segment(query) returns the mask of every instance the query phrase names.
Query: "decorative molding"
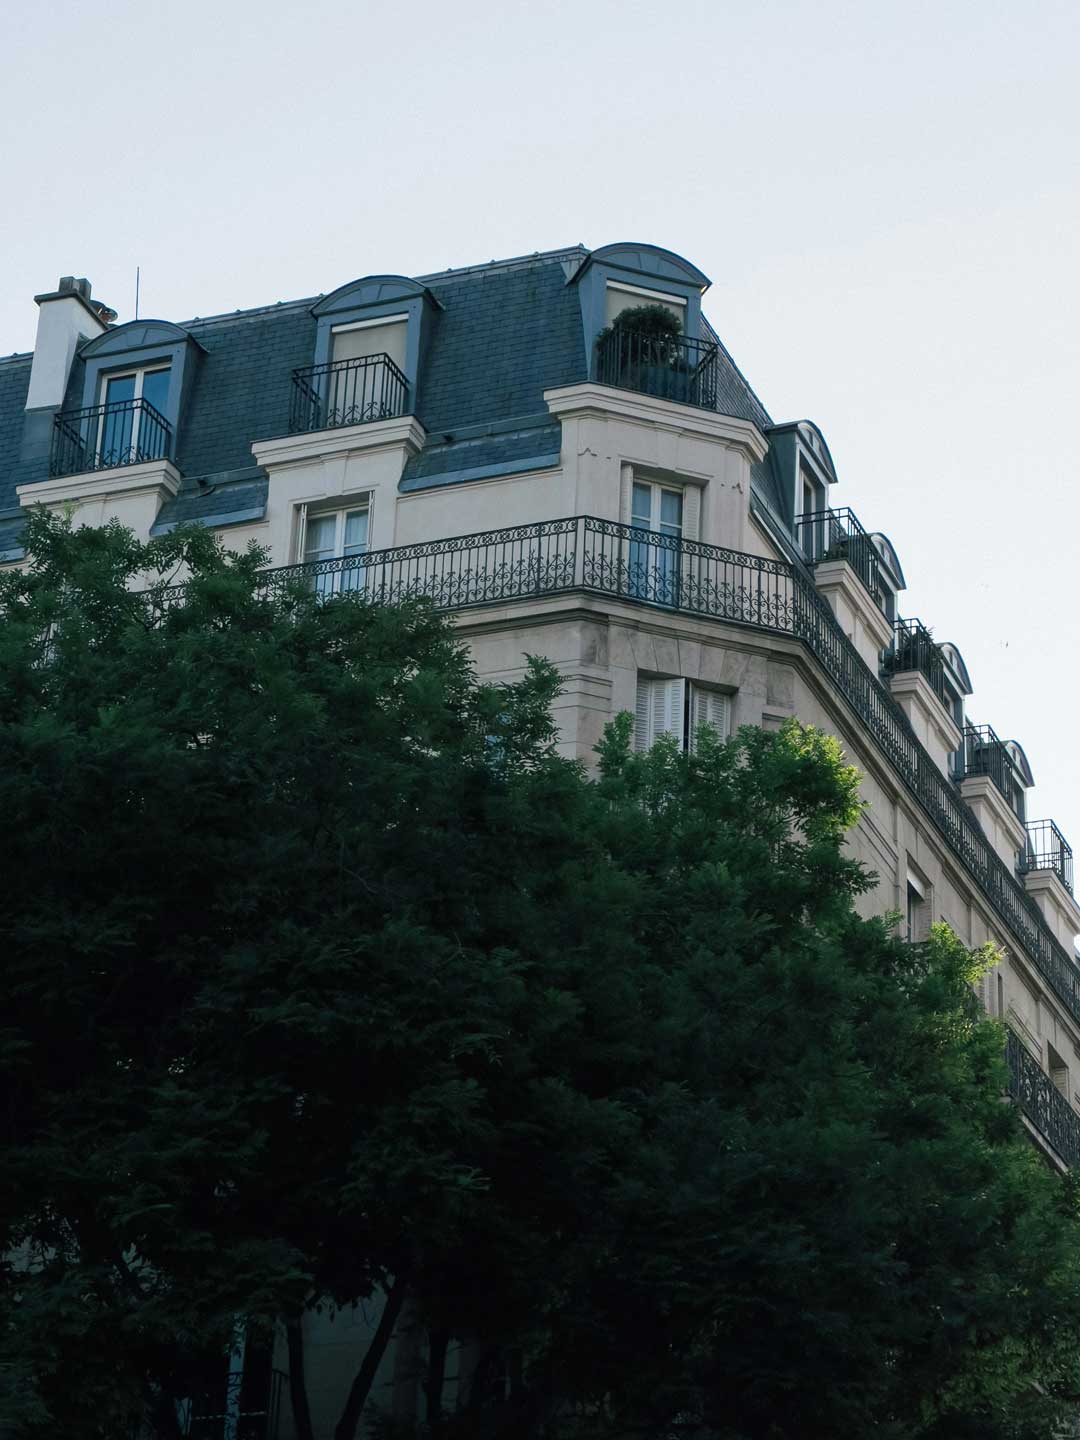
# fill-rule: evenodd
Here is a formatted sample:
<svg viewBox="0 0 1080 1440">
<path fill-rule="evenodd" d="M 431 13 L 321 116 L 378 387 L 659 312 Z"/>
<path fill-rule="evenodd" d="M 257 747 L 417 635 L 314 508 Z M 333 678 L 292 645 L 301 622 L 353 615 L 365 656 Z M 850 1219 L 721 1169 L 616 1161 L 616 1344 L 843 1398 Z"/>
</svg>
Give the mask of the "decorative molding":
<svg viewBox="0 0 1080 1440">
<path fill-rule="evenodd" d="M 36 504 L 56 506 L 71 502 L 82 503 L 122 496 L 153 494 L 161 501 L 175 497 L 179 490 L 182 477 L 172 462 L 165 458 L 151 461 L 25 484 L 15 488 L 21 506 L 28 509 Z"/>
<path fill-rule="evenodd" d="M 268 470 L 315 463 L 362 453 L 371 453 L 401 448 L 409 458 L 423 448 L 428 434 L 415 416 L 403 416 L 333 429 L 302 433 L 253 443 L 252 452 L 258 464 Z"/>
<path fill-rule="evenodd" d="M 762 460 L 767 452 L 767 442 L 757 426 L 748 421 L 630 391 L 591 382 L 585 382 L 544 391 L 544 398 L 551 414 L 562 420 L 587 417 L 624 420 L 667 433 L 710 440 L 741 448 L 754 460 Z"/>
</svg>

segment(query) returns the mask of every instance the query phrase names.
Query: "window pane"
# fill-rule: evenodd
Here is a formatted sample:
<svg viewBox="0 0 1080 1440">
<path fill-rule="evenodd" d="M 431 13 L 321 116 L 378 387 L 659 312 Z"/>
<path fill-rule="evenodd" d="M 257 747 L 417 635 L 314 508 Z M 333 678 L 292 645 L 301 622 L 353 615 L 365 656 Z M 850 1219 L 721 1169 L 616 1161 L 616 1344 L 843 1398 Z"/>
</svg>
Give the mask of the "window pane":
<svg viewBox="0 0 1080 1440">
<path fill-rule="evenodd" d="M 108 379 L 106 384 L 105 399 L 106 405 L 134 399 L 135 375 L 127 375 Z"/>
<path fill-rule="evenodd" d="M 107 406 L 118 406 L 115 410 L 107 411 L 102 420 L 99 437 L 98 463 L 106 468 L 113 465 L 127 463 L 132 451 L 133 409 L 129 403 L 123 407 L 134 398 L 135 375 L 108 378 L 105 389 L 105 402 Z"/>
<path fill-rule="evenodd" d="M 668 490 L 662 490 L 660 504 L 661 525 L 665 530 L 682 528 L 682 521 L 683 498 L 680 493 Z"/>
<path fill-rule="evenodd" d="M 364 509 L 347 512 L 345 519 L 345 531 L 344 554 L 348 555 L 362 553 L 367 548 L 368 528 L 368 509 Z"/>
<path fill-rule="evenodd" d="M 143 377 L 142 398 L 150 404 L 164 417 L 166 412 L 170 373 L 168 369 L 145 372 Z"/>
<path fill-rule="evenodd" d="M 334 557 L 335 546 L 337 523 L 337 515 L 327 515 L 308 518 L 304 558 L 309 561 Z"/>
<path fill-rule="evenodd" d="M 633 485 L 632 508 L 632 518 L 635 523 L 646 526 L 650 523 L 651 515 L 652 486 L 636 483 Z"/>
</svg>

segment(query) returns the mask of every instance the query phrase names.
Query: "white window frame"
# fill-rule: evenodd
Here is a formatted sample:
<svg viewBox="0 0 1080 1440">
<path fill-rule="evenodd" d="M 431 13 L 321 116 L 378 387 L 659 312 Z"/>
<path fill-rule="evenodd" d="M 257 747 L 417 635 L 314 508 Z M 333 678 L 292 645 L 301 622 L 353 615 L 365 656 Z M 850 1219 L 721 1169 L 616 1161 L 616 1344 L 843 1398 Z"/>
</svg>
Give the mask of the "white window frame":
<svg viewBox="0 0 1080 1440">
<path fill-rule="evenodd" d="M 606 285 L 604 309 L 605 321 L 608 309 L 607 296 L 612 292 L 627 296 L 635 304 L 660 304 L 666 307 L 671 307 L 680 313 L 683 333 L 687 331 L 687 301 L 685 297 L 641 287 L 628 283 L 609 280 Z"/>
<path fill-rule="evenodd" d="M 345 555 L 345 536 L 348 517 L 353 514 L 367 513 L 367 537 L 362 547 L 353 551 L 356 557 L 366 555 L 370 549 L 374 504 L 374 496 L 371 492 L 357 496 L 347 503 L 330 505 L 320 504 L 313 506 L 307 503 L 298 506 L 296 528 L 295 555 L 297 564 L 317 564 L 321 560 L 352 558 Z M 365 568 L 362 563 L 350 570 L 337 570 L 316 574 L 316 588 L 321 594 L 338 592 L 343 589 L 363 589 Z M 315 559 L 309 559 L 307 554 L 309 521 L 322 520 L 330 517 L 335 519 L 335 533 L 332 555 L 323 555 Z M 342 585 L 343 574 L 355 578 L 355 583 Z"/>
<path fill-rule="evenodd" d="M 156 363 L 101 374 L 99 404 L 103 408 L 109 404 L 107 398 L 110 384 L 119 380 L 134 378 L 132 425 L 130 447 L 133 452 L 138 450 L 138 436 L 142 414 L 136 403 L 142 399 L 144 380 L 148 374 L 171 373 L 172 367 L 171 363 Z M 98 422 L 95 450 L 95 463 L 100 465 L 107 427 L 107 413 L 102 413 Z M 168 424 L 168 416 L 159 411 L 164 421 Z"/>
</svg>

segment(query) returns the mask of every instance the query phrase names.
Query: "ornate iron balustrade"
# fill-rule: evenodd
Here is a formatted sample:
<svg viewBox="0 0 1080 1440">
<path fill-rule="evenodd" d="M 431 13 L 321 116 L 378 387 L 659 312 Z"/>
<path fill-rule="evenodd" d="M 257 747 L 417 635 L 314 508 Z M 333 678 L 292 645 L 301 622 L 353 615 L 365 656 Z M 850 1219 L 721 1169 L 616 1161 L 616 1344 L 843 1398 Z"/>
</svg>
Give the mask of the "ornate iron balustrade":
<svg viewBox="0 0 1080 1440">
<path fill-rule="evenodd" d="M 786 563 L 587 516 L 579 516 L 399 547 L 358 556 L 266 571 L 267 593 L 305 584 L 325 596 L 354 593 L 390 603 L 421 595 L 447 611 L 575 592 L 600 594 L 672 612 L 694 614 L 796 638 L 805 644 L 1006 927 L 1074 1018 L 1080 1021 L 1080 972 L 1012 871 L 1002 862 L 968 806 L 919 741 L 903 711 L 848 638 L 808 574 Z M 159 614 L 167 611 L 177 591 L 156 591 L 149 598 Z"/>
<path fill-rule="evenodd" d="M 282 1403 L 287 1387 L 287 1374 L 274 1369 L 270 1374 L 265 1396 L 259 1395 L 259 1408 L 239 1409 L 239 1402 L 244 1388 L 239 1376 L 225 1384 L 222 1394 L 218 1396 L 217 1403 L 228 1405 L 230 1398 L 238 1402 L 236 1408 L 202 1411 L 196 1410 L 190 1418 L 187 1434 L 190 1440 L 245 1440 L 278 1440 L 281 1427 Z"/>
<path fill-rule="evenodd" d="M 624 328 L 616 324 L 596 348 L 595 378 L 597 382 L 712 411 L 718 410 L 719 388 L 719 347 L 715 342 L 693 340 L 685 336 L 660 336 Z"/>
<path fill-rule="evenodd" d="M 146 400 L 134 399 L 57 413 L 54 418 L 49 467 L 50 476 L 56 477 L 148 462 L 168 457 L 171 453 L 172 431 L 164 417 Z"/>
<path fill-rule="evenodd" d="M 1027 839 L 1025 847 L 1021 852 L 1019 867 L 1021 873 L 1042 869 L 1054 870 L 1071 894 L 1073 890 L 1073 852 L 1053 820 L 1041 820 L 1026 823 Z"/>
<path fill-rule="evenodd" d="M 916 671 L 922 674 L 942 703 L 948 708 L 945 686 L 945 663 L 940 647 L 934 642 L 930 633 L 919 619 L 897 619 L 894 623 L 894 635 L 892 645 L 883 658 L 883 671 L 888 674 Z"/>
<path fill-rule="evenodd" d="M 880 557 L 872 539 L 850 508 L 823 510 L 802 515 L 795 520 L 796 538 L 808 563 L 814 566 L 833 560 L 844 560 L 849 564 L 877 606 L 884 611 L 889 587 L 886 582 Z"/>
<path fill-rule="evenodd" d="M 409 386 L 406 377 L 387 353 L 293 370 L 289 425 L 290 434 L 373 422 L 408 414 Z"/>
<path fill-rule="evenodd" d="M 1017 1102 L 1021 1110 L 1067 1165 L 1073 1167 L 1080 1164 L 1080 1117 L 1012 1030 L 1007 1032 L 1006 1059 L 1009 1071 L 1009 1093 Z"/>
<path fill-rule="evenodd" d="M 1006 745 L 989 725 L 977 726 L 969 723 L 964 725 L 962 750 L 958 752 L 955 779 L 960 780 L 974 776 L 988 776 L 1017 815 L 1022 818 L 1024 786 L 1020 775 Z"/>
</svg>

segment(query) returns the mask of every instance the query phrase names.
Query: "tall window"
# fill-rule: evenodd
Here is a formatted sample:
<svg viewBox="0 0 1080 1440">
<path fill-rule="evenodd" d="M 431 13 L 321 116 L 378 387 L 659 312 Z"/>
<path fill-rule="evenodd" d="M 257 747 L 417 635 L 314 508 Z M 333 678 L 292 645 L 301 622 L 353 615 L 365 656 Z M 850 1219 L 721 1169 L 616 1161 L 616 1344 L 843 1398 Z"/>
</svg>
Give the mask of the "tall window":
<svg viewBox="0 0 1080 1440">
<path fill-rule="evenodd" d="M 302 534 L 299 557 L 307 564 L 342 561 L 340 564 L 327 563 L 315 573 L 315 588 L 320 595 L 364 588 L 363 556 L 368 550 L 370 502 L 367 498 L 353 506 L 339 510 L 301 516 Z"/>
<path fill-rule="evenodd" d="M 101 403 L 106 407 L 99 421 L 96 449 L 98 465 L 104 468 L 114 465 L 163 458 L 166 454 L 168 433 L 165 420 L 171 371 L 168 366 L 149 369 L 140 369 L 104 378 Z"/>
<path fill-rule="evenodd" d="M 725 740 L 730 734 L 731 710 L 731 696 L 681 679 L 662 679 L 639 676 L 636 701 L 635 726 L 635 749 L 646 750 L 662 735 L 672 735 L 683 749 L 692 748 L 701 725 L 709 725 Z"/>
<path fill-rule="evenodd" d="M 636 597 L 666 604 L 677 604 L 680 567 L 679 543 L 684 532 L 684 497 L 682 491 L 657 484 L 634 480 L 632 491 L 631 523 L 634 527 L 652 531 L 663 539 L 652 541 L 636 538 L 631 542 L 629 557 L 630 593 Z"/>
</svg>

